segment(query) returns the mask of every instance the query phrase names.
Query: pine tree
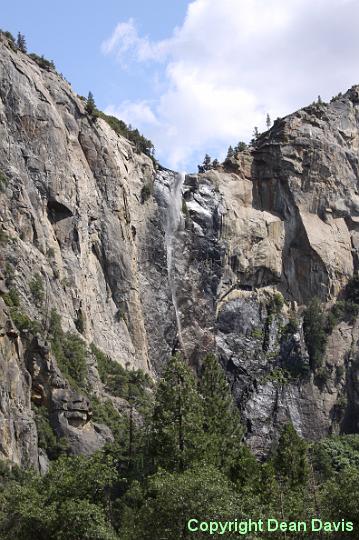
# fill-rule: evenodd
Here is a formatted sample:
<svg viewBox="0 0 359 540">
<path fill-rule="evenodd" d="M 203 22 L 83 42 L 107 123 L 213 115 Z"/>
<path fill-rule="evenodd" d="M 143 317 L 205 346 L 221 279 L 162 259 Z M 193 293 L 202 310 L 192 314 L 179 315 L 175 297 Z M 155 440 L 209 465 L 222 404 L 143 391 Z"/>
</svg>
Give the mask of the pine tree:
<svg viewBox="0 0 359 540">
<path fill-rule="evenodd" d="M 92 116 L 95 112 L 96 111 L 96 107 L 93 95 L 91 91 L 90 91 L 87 99 L 85 109 L 88 114 Z"/>
<path fill-rule="evenodd" d="M 326 330 L 325 332 L 326 319 L 319 300 L 316 296 L 311 301 L 304 313 L 303 322 L 303 327 L 306 344 L 310 359 L 310 366 L 313 371 L 322 366 L 323 362 L 323 358 L 325 351 L 327 339 Z"/>
<path fill-rule="evenodd" d="M 229 146 L 229 147 L 227 152 L 226 161 L 229 160 L 234 157 L 234 151 L 232 146 Z"/>
<path fill-rule="evenodd" d="M 211 157 L 207 154 L 206 153 L 203 163 L 203 167 L 205 171 L 206 171 L 210 170 L 212 166 L 212 162 Z"/>
<path fill-rule="evenodd" d="M 322 99 L 320 95 L 318 95 L 317 104 L 323 104 L 323 103 Z"/>
<path fill-rule="evenodd" d="M 203 435 L 203 414 L 202 405 L 191 370 L 178 355 L 169 361 L 164 372 L 163 378 L 158 385 L 156 395 L 150 435 L 150 453 L 155 465 L 162 467 L 170 471 L 183 471 L 192 463 L 200 458 Z"/>
<path fill-rule="evenodd" d="M 219 162 L 218 159 L 214 159 L 212 163 L 212 168 L 214 168 L 214 169 L 218 167 L 219 166 Z"/>
<path fill-rule="evenodd" d="M 260 135 L 257 125 L 256 127 L 255 125 L 253 135 L 254 140 L 258 139 Z"/>
<path fill-rule="evenodd" d="M 278 444 L 274 459 L 274 465 L 281 484 L 285 484 L 293 488 L 299 486 L 305 487 L 308 477 L 309 468 L 307 454 L 307 446 L 305 442 L 297 433 L 290 422 L 283 429 Z"/>
<path fill-rule="evenodd" d="M 242 141 L 240 141 L 234 149 L 235 154 L 236 153 L 245 151 L 247 148 L 247 144 Z"/>
<path fill-rule="evenodd" d="M 271 125 L 272 121 L 271 123 L 271 119 L 269 113 L 267 113 L 266 119 L 266 123 L 267 129 L 269 129 Z"/>
<path fill-rule="evenodd" d="M 25 36 L 19 32 L 18 33 L 17 40 L 16 44 L 18 48 L 21 52 L 26 53 L 27 51 L 27 47 L 26 43 Z"/>
<path fill-rule="evenodd" d="M 202 375 L 199 386 L 201 394 L 203 398 L 204 422 L 204 431 L 206 435 L 206 444 L 205 455 L 208 462 L 228 472 L 235 463 L 241 444 L 242 431 L 238 409 L 235 407 L 228 383 L 222 369 L 214 355 L 210 354 L 205 358 L 202 369 Z"/>
</svg>

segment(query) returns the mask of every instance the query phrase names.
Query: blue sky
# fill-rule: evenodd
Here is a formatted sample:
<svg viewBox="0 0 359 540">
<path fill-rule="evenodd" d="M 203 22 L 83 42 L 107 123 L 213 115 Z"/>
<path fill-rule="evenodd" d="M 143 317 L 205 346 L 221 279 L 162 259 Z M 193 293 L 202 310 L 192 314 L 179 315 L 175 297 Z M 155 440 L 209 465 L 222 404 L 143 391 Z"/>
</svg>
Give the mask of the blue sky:
<svg viewBox="0 0 359 540">
<path fill-rule="evenodd" d="M 0 27 L 16 34 L 18 30 L 26 35 L 29 50 L 54 60 L 58 70 L 69 80 L 77 93 L 85 95 L 92 90 L 99 108 L 116 115 L 137 127 L 155 143 L 157 156 L 164 165 L 187 171 L 194 170 L 206 151 L 214 157 L 223 158 L 229 145 L 251 138 L 254 126 L 264 129 L 266 112 L 273 118 L 287 114 L 321 96 L 325 100 L 359 82 L 359 1 L 352 0 L 154 0 L 150 2 L 142 0 L 104 0 L 100 3 L 81 0 L 56 2 L 13 0 L 1 6 Z"/>
</svg>

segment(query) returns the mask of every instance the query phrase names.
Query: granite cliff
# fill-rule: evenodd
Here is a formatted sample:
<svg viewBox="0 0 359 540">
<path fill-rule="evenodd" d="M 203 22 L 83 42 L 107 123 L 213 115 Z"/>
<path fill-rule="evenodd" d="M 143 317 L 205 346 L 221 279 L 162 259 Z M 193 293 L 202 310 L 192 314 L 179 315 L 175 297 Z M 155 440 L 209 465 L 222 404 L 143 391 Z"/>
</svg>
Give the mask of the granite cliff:
<svg viewBox="0 0 359 540">
<path fill-rule="evenodd" d="M 359 404 L 357 385 L 359 327 L 355 317 L 336 320 L 328 335 L 322 367 L 312 366 L 303 331 L 303 312 L 313 297 L 318 297 L 327 311 L 335 304 L 358 269 L 359 231 L 359 86 L 325 104 L 315 104 L 278 121 L 251 146 L 212 170 L 182 178 L 175 172 L 155 166 L 148 156 L 138 153 L 128 140 L 118 135 L 103 118 L 92 118 L 68 82 L 51 67 L 42 68 L 26 54 L 12 48 L 3 34 L 0 38 L 0 267 L 0 458 L 46 470 L 47 453 L 39 447 L 34 409 L 44 407 L 55 433 L 66 438 L 72 453 L 91 453 L 113 438 L 109 427 L 93 420 L 92 399 L 109 398 L 120 412 L 126 411 L 126 400 L 109 395 L 101 380 L 95 350 L 100 350 L 114 362 L 130 369 L 142 369 L 155 379 L 172 353 L 179 350 L 196 371 L 207 353 L 214 352 L 225 369 L 245 424 L 247 441 L 259 456 L 268 452 L 280 429 L 289 419 L 302 436 L 313 439 L 332 433 L 359 431 L 355 419 Z M 61 330 L 86 349 L 86 393 L 62 371 L 47 335 L 54 308 L 61 317 Z"/>
</svg>

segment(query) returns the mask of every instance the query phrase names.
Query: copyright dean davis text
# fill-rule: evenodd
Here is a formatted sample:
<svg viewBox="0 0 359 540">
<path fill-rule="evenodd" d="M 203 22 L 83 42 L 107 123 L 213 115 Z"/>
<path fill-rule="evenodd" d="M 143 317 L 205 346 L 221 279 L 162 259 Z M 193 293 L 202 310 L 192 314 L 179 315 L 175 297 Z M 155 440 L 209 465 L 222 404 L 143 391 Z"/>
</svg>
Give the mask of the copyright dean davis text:
<svg viewBox="0 0 359 540">
<path fill-rule="evenodd" d="M 246 520 L 240 520 L 236 519 L 232 521 L 202 521 L 195 518 L 190 518 L 187 523 L 187 529 L 191 532 L 199 532 L 206 533 L 210 535 L 223 535 L 234 532 L 240 535 L 244 535 L 255 532 L 311 532 L 353 532 L 353 522 L 342 520 L 337 522 L 326 521 L 316 518 L 314 518 L 309 521 L 280 521 L 274 518 L 254 520 L 250 519 Z"/>
</svg>

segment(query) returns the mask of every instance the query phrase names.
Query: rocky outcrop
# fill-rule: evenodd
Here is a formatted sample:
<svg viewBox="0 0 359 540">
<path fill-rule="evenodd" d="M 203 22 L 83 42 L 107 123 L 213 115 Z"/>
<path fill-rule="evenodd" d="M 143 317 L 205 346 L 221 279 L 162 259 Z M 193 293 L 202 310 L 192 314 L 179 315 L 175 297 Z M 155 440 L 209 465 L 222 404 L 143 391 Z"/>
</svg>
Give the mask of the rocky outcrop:
<svg viewBox="0 0 359 540">
<path fill-rule="evenodd" d="M 250 147 L 211 171 L 186 175 L 180 192 L 173 193 L 179 182 L 177 173 L 158 167 L 126 139 L 116 134 L 104 119 L 88 116 L 83 102 L 52 68 L 40 68 L 30 57 L 9 47 L 3 35 L 0 39 L 0 228 L 2 279 L 0 293 L 9 303 L 7 291 L 15 291 L 21 314 L 38 323 L 41 333 L 31 340 L 14 326 L 9 309 L 1 302 L 1 456 L 23 465 L 28 463 L 46 470 L 46 456 L 38 447 L 32 404 L 46 406 L 54 431 L 68 440 L 72 453 L 90 453 L 112 438 L 108 429 L 92 421 L 91 399 L 71 386 L 59 368 L 47 339 L 49 317 L 54 307 L 61 316 L 63 331 L 75 332 L 88 348 L 92 343 L 120 365 L 144 370 L 156 378 L 172 353 L 179 349 L 193 368 L 198 371 L 205 353 L 215 352 L 224 367 L 242 415 L 250 445 L 261 456 L 269 450 L 283 424 L 290 419 L 300 434 L 311 439 L 333 432 L 357 430 L 358 325 L 341 321 L 329 336 L 324 364 L 325 380 L 311 369 L 303 333 L 302 315 L 305 305 L 317 295 L 326 307 L 332 305 L 358 267 L 359 232 L 358 157 L 359 131 L 358 119 L 359 91 L 357 87 L 328 104 L 314 105 L 278 121 Z M 105 395 L 92 356 L 88 355 L 88 385 L 99 400 Z"/>
</svg>

